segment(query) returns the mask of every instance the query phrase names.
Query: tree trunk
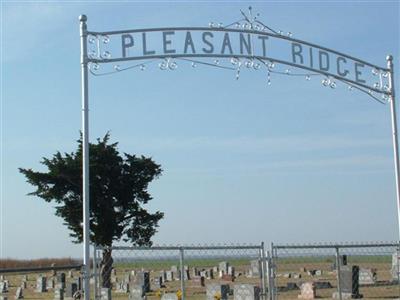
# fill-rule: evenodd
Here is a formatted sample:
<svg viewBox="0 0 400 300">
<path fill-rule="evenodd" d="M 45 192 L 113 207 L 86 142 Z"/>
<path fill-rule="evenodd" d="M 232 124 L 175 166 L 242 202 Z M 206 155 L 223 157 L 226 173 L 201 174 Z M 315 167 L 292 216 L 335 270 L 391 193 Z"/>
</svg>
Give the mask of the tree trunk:
<svg viewBox="0 0 400 300">
<path fill-rule="evenodd" d="M 112 287 L 111 280 L 111 276 L 112 268 L 113 264 L 112 251 L 111 249 L 104 249 L 102 254 L 102 258 L 100 270 L 101 276 L 101 284 L 103 288 L 110 288 Z"/>
</svg>

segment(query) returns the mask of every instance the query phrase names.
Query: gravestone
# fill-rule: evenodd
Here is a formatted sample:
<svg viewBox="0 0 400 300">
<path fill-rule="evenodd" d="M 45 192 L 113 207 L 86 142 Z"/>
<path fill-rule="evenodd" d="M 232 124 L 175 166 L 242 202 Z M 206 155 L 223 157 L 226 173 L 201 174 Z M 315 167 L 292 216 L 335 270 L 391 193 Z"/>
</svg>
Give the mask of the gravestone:
<svg viewBox="0 0 400 300">
<path fill-rule="evenodd" d="M 225 261 L 221 262 L 219 264 L 219 270 L 223 272 L 223 274 L 228 274 L 228 271 L 229 263 Z"/>
<path fill-rule="evenodd" d="M 213 273 L 215 274 L 219 273 L 217 272 L 219 271 L 217 266 L 215 266 L 211 269 L 213 269 Z"/>
<path fill-rule="evenodd" d="M 339 258 L 339 262 L 340 266 L 346 266 L 347 264 L 347 255 L 340 255 Z M 336 259 L 332 265 L 332 270 L 336 270 L 337 268 L 336 263 Z"/>
<path fill-rule="evenodd" d="M 166 277 L 166 273 L 163 269 L 162 271 L 160 271 L 159 275 L 162 279 L 163 282 L 165 282 L 167 278 Z"/>
<path fill-rule="evenodd" d="M 101 288 L 100 295 L 100 300 L 110 300 L 112 299 L 111 294 L 111 289 L 109 288 Z"/>
<path fill-rule="evenodd" d="M 2 281 L 6 280 L 6 279 L 5 275 L 0 275 L 0 281 Z"/>
<path fill-rule="evenodd" d="M 176 265 L 172 265 L 174 266 L 171 266 L 171 271 L 175 273 L 179 272 L 178 271 L 178 269 Z"/>
<path fill-rule="evenodd" d="M 229 266 L 228 269 L 228 273 L 227 274 L 232 276 L 233 278 L 235 275 L 235 267 L 233 266 Z"/>
<path fill-rule="evenodd" d="M 125 275 L 125 277 L 124 281 L 126 282 L 130 282 L 132 278 L 132 276 L 130 272 L 127 272 L 129 273 Z"/>
<path fill-rule="evenodd" d="M 192 278 L 192 281 L 194 285 L 204 287 L 205 285 L 205 277 L 201 276 L 196 276 Z"/>
<path fill-rule="evenodd" d="M 64 289 L 60 288 L 56 288 L 54 291 L 54 300 L 64 300 Z"/>
<path fill-rule="evenodd" d="M 228 298 L 230 288 L 228 284 L 222 284 L 212 283 L 206 285 L 206 299 L 209 300 L 216 300 L 214 299 L 227 300 Z"/>
<path fill-rule="evenodd" d="M 114 284 L 118 283 L 118 279 L 115 275 L 111 275 L 110 280 L 112 284 Z"/>
<path fill-rule="evenodd" d="M 153 281 L 154 289 L 159 289 L 163 287 L 163 280 L 161 276 L 158 276 L 154 278 Z"/>
<path fill-rule="evenodd" d="M 363 297 L 361 296 L 359 292 L 359 267 L 355 265 L 351 266 L 342 266 L 340 269 L 340 284 L 342 292 L 342 299 L 355 299 Z M 338 299 L 340 298 L 338 292 L 334 292 L 331 298 Z"/>
<path fill-rule="evenodd" d="M 72 299 L 74 295 L 77 291 L 77 285 L 76 283 L 68 282 L 67 284 L 66 282 L 65 294 L 65 298 L 68 299 Z"/>
<path fill-rule="evenodd" d="M 287 290 L 289 291 L 294 290 L 298 290 L 299 288 L 297 284 L 298 283 L 292 282 L 287 282 L 286 289 Z"/>
<path fill-rule="evenodd" d="M 307 273 L 309 276 L 315 276 L 316 274 L 316 270 L 308 270 Z"/>
<path fill-rule="evenodd" d="M 192 270 L 192 277 L 198 276 L 199 274 L 197 267 L 193 267 Z"/>
<path fill-rule="evenodd" d="M 128 298 L 130 300 L 140 300 L 145 299 L 145 292 L 142 285 L 134 285 L 130 287 L 130 290 Z"/>
<path fill-rule="evenodd" d="M 55 269 L 52 269 L 52 276 L 56 276 L 57 272 Z M 51 266 L 52 267 L 54 268 L 55 267 L 55 263 L 52 263 Z"/>
<path fill-rule="evenodd" d="M 391 272 L 392 280 L 395 281 L 400 281 L 399 279 L 400 275 L 400 271 L 399 267 L 400 267 L 399 261 L 400 259 L 400 255 L 399 251 L 395 251 L 392 255 L 392 261 Z"/>
<path fill-rule="evenodd" d="M 65 289 L 66 281 L 66 277 L 65 273 L 60 273 L 56 275 L 57 283 L 57 288 Z"/>
<path fill-rule="evenodd" d="M 165 293 L 161 296 L 161 300 L 178 300 L 178 297 L 176 293 Z"/>
<path fill-rule="evenodd" d="M 322 276 L 323 272 L 322 270 L 316 270 L 315 273 L 316 276 Z"/>
<path fill-rule="evenodd" d="M 260 261 L 258 260 L 253 260 L 251 261 L 250 262 L 250 268 L 249 273 L 251 277 L 255 277 L 260 276 Z"/>
<path fill-rule="evenodd" d="M 0 293 L 7 293 L 8 291 L 8 289 L 6 283 L 4 281 L 0 281 Z"/>
<path fill-rule="evenodd" d="M 214 279 L 214 270 L 213 269 L 209 269 L 208 274 L 209 276 L 206 278 L 210 279 Z"/>
<path fill-rule="evenodd" d="M 359 283 L 360 285 L 364 285 L 375 284 L 377 281 L 377 271 L 376 269 L 372 269 L 360 268 L 359 273 Z"/>
<path fill-rule="evenodd" d="M 77 277 L 75 281 L 76 285 L 77 283 L 77 288 L 78 290 L 82 290 L 82 279 L 81 277 Z"/>
<path fill-rule="evenodd" d="M 40 293 L 47 292 L 47 280 L 45 276 L 40 276 L 37 278 L 36 285 L 36 292 Z"/>
<path fill-rule="evenodd" d="M 47 289 L 54 289 L 55 287 L 55 279 L 53 278 L 49 278 L 47 281 Z"/>
<path fill-rule="evenodd" d="M 123 293 L 124 292 L 123 289 L 122 284 L 123 286 L 123 282 L 120 283 L 119 282 L 116 286 L 116 288 L 115 292 L 118 293 Z"/>
<path fill-rule="evenodd" d="M 283 276 L 285 278 L 291 278 L 292 276 L 292 274 L 290 273 L 284 273 Z"/>
<path fill-rule="evenodd" d="M 174 273 L 171 271 L 166 271 L 166 281 L 173 281 L 174 279 Z"/>
<path fill-rule="evenodd" d="M 27 287 L 27 282 L 25 281 L 21 281 L 21 283 L 20 287 L 22 287 L 24 289 L 28 288 Z"/>
<path fill-rule="evenodd" d="M 328 281 L 317 281 L 313 283 L 315 284 L 314 285 L 317 290 L 320 289 L 327 289 L 332 288 L 332 286 L 330 282 Z"/>
<path fill-rule="evenodd" d="M 249 284 L 235 284 L 234 287 L 234 300 L 259 300 L 260 298 L 260 288 L 256 286 Z"/>
<path fill-rule="evenodd" d="M 300 291 L 302 292 L 298 296 L 299 299 L 315 299 L 316 297 L 316 290 L 315 286 L 313 282 L 304 282 L 300 287 Z"/>
<path fill-rule="evenodd" d="M 68 278 L 73 278 L 73 272 L 74 271 L 70 270 L 68 272 Z"/>
<path fill-rule="evenodd" d="M 23 289 L 20 287 L 19 286 L 16 290 L 15 299 L 21 299 L 25 298 L 23 296 Z"/>
<path fill-rule="evenodd" d="M 149 272 L 143 271 L 139 271 L 133 278 L 131 282 L 132 284 L 132 286 L 142 286 L 143 288 L 144 293 L 146 293 L 150 291 L 150 276 Z"/>
</svg>

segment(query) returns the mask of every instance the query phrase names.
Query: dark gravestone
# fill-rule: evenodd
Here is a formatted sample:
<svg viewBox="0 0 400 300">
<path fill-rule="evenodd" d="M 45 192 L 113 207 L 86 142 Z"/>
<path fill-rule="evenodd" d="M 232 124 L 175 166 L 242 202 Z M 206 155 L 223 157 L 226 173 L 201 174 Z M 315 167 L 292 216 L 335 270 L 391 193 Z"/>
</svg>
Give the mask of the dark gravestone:
<svg viewBox="0 0 400 300">
<path fill-rule="evenodd" d="M 340 266 L 347 266 L 347 255 L 340 255 L 339 258 L 339 262 Z M 332 265 L 332 270 L 336 270 L 337 268 L 336 263 L 336 259 Z"/>
<path fill-rule="evenodd" d="M 60 288 L 56 288 L 54 292 L 54 300 L 64 300 L 64 289 Z"/>
<path fill-rule="evenodd" d="M 66 277 L 65 273 L 60 273 L 58 274 L 57 274 L 56 278 L 57 280 L 58 288 L 65 289 L 66 283 Z"/>
<path fill-rule="evenodd" d="M 22 287 L 18 287 L 16 290 L 15 299 L 21 299 L 25 298 L 23 296 L 23 291 Z"/>
<path fill-rule="evenodd" d="M 47 292 L 47 281 L 46 277 L 42 276 L 40 276 L 37 278 L 36 287 L 36 292 L 40 293 Z"/>
<path fill-rule="evenodd" d="M 83 278 L 79 277 L 75 280 L 75 282 L 77 285 L 78 290 L 82 290 L 82 279 Z"/>
<path fill-rule="evenodd" d="M 299 290 L 299 288 L 297 284 L 298 283 L 292 282 L 287 282 L 287 287 L 286 285 L 287 290 Z"/>
</svg>

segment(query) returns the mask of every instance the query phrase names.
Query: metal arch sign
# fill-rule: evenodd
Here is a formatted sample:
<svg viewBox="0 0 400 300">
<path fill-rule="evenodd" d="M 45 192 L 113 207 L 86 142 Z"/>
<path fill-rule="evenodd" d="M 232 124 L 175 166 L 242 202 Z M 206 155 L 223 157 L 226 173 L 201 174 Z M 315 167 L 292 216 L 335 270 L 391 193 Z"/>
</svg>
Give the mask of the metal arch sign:
<svg viewBox="0 0 400 300">
<path fill-rule="evenodd" d="M 144 68 L 147 64 L 161 59 L 160 68 L 174 70 L 177 66 L 177 60 L 190 61 L 192 65 L 201 64 L 222 68 L 236 70 L 236 78 L 239 78 L 241 68 L 245 67 L 257 70 L 264 68 L 268 75 L 268 83 L 272 73 L 291 75 L 304 75 L 308 80 L 312 76 L 324 76 L 322 82 L 324 86 L 336 87 L 336 80 L 348 84 L 350 89 L 355 88 L 362 91 L 382 103 L 386 103 L 391 95 L 390 84 L 390 67 L 383 67 L 332 49 L 298 39 L 293 38 L 291 33 L 284 34 L 280 31 L 274 30 L 257 19 L 258 15 L 254 16 L 250 6 L 248 13 L 241 12 L 243 18 L 226 26 L 220 24 L 210 23 L 208 27 L 173 27 L 137 29 L 99 32 L 85 30 L 85 42 L 87 51 L 85 59 L 93 75 L 103 75 L 138 67 Z M 142 62 L 132 66 L 120 66 L 130 61 Z M 295 73 L 287 67 L 305 71 L 307 73 Z M 113 65 L 113 68 L 99 68 L 102 64 Z M 208 61 L 211 57 L 215 61 Z"/>
<path fill-rule="evenodd" d="M 253 62 L 253 68 L 257 69 L 264 65 L 271 70 L 273 65 L 281 64 L 320 74 L 361 87 L 375 93 L 389 94 L 387 78 L 389 70 L 387 69 L 343 53 L 307 42 L 277 33 L 266 32 L 262 30 L 236 28 L 192 27 L 175 27 L 173 28 L 161 28 L 141 29 L 122 31 L 96 32 L 89 32 L 89 45 L 94 45 L 89 52 L 88 61 L 96 64 L 103 63 L 118 63 L 122 62 L 158 59 L 201 59 L 208 58 L 247 59 Z"/>
<path fill-rule="evenodd" d="M 232 70 L 236 73 L 237 80 L 242 69 L 263 70 L 267 75 L 267 82 L 270 83 L 271 74 L 294 76 L 303 76 L 308 80 L 313 76 L 322 76 L 322 85 L 335 88 L 338 82 L 346 84 L 349 89 L 356 89 L 382 103 L 390 103 L 393 135 L 394 160 L 396 180 L 397 209 L 400 235 L 400 205 L 399 162 L 393 69 L 393 57 L 387 56 L 387 66 L 380 66 L 341 52 L 298 39 L 293 38 L 291 33 L 284 34 L 274 30 L 258 20 L 258 15 L 254 16 L 250 7 L 248 13 L 241 12 L 243 18 L 226 26 L 210 23 L 208 27 L 175 27 L 136 29 L 103 32 L 89 31 L 86 24 L 87 19 L 85 15 L 80 16 L 82 87 L 83 190 L 84 258 L 85 300 L 89 300 L 89 217 L 89 157 L 88 123 L 89 99 L 88 88 L 89 72 L 95 76 L 107 75 L 135 68 L 143 69 L 149 64 L 158 63 L 160 70 L 175 70 L 180 62 L 191 63 L 193 67 L 203 65 Z"/>
</svg>

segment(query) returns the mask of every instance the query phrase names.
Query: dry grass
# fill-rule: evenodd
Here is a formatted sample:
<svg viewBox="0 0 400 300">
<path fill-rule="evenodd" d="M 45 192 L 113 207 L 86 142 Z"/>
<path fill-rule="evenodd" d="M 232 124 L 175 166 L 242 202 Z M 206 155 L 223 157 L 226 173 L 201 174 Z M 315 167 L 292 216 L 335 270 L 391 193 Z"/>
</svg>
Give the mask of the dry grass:
<svg viewBox="0 0 400 300">
<path fill-rule="evenodd" d="M 39 259 L 28 260 L 8 259 L 0 259 L 0 269 L 22 268 L 39 267 L 49 267 L 53 264 L 56 266 L 61 266 L 76 265 L 80 263 L 81 263 L 81 261 L 77 259 L 69 258 L 41 258 Z"/>
</svg>

